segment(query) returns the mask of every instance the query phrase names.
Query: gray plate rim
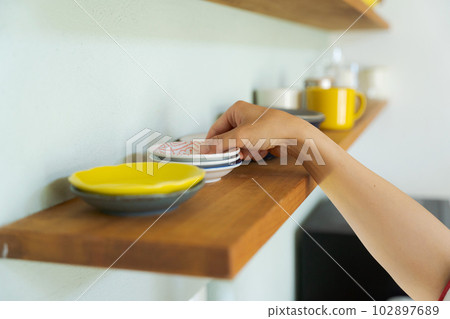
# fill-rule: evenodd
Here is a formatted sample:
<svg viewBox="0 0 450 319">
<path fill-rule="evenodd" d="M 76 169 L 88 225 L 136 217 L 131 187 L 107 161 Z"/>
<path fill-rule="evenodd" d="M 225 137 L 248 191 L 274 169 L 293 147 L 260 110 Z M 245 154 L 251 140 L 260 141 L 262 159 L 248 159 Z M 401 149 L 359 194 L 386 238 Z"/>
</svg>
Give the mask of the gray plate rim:
<svg viewBox="0 0 450 319">
<path fill-rule="evenodd" d="M 188 189 L 169 193 L 161 194 L 136 195 L 113 195 L 101 194 L 89 192 L 84 191 L 70 184 L 70 189 L 74 194 L 91 198 L 102 199 L 108 199 L 112 200 L 117 199 L 131 199 L 129 200 L 138 199 L 154 199 L 172 197 L 180 196 L 184 193 L 188 193 L 192 192 L 197 191 L 202 188 L 205 184 L 204 177 L 202 180 L 192 187 Z"/>
</svg>

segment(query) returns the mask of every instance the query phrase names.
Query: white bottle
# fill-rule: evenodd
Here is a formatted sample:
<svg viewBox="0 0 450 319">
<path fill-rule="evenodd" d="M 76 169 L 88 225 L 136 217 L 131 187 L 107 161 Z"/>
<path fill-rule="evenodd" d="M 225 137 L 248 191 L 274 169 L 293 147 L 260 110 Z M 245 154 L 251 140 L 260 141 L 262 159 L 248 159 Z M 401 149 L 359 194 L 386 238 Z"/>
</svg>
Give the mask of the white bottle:
<svg viewBox="0 0 450 319">
<path fill-rule="evenodd" d="M 358 74 L 359 68 L 356 63 L 344 64 L 342 55 L 342 51 L 340 47 L 334 47 L 332 55 L 332 61 L 325 71 L 328 76 L 334 79 L 334 86 L 339 87 L 343 87 L 357 89 L 358 85 Z"/>
</svg>

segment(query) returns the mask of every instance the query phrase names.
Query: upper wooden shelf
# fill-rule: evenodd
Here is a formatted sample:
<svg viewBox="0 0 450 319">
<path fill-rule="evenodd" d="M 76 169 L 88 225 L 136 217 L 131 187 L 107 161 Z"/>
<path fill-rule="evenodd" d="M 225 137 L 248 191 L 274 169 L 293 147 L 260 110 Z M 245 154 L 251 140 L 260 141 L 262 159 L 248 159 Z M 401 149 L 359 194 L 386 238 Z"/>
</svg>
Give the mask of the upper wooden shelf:
<svg viewBox="0 0 450 319">
<path fill-rule="evenodd" d="M 239 8 L 304 24 L 325 29 L 334 30 L 345 30 L 369 7 L 362 0 L 206 0 L 209 1 Z M 373 9 L 369 9 L 355 24 L 351 29 L 387 29 L 388 25 Z"/>
<path fill-rule="evenodd" d="M 276 158 L 262 167 L 253 163 L 247 166 L 241 166 L 218 182 L 206 185 L 195 197 L 184 203 L 175 210 L 162 216 L 113 266 L 120 268 L 223 278 L 232 278 L 280 227 L 288 217 L 254 182 L 252 178 L 261 184 L 291 215 L 317 185 L 302 167 L 293 165 L 281 166 Z M 73 199 L 0 228 L 0 246 L 3 258 L 11 258 L 103 267 L 108 267 L 151 225 L 155 222 L 158 216 L 140 217 L 116 217 L 103 214 L 79 199 Z M 365 114 L 350 131 L 325 132 L 346 150 L 384 107 L 385 102 L 370 102 Z"/>
</svg>

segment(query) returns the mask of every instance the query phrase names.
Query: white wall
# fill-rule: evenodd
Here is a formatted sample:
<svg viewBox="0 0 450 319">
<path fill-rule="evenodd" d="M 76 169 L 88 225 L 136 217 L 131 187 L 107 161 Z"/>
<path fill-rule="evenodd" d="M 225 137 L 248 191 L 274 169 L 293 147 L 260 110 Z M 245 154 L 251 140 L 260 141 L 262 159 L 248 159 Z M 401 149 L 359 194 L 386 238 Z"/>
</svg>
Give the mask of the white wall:
<svg viewBox="0 0 450 319">
<path fill-rule="evenodd" d="M 205 131 L 218 113 L 238 99 L 250 100 L 252 89 L 259 87 L 285 86 L 295 79 L 328 43 L 327 33 L 277 19 L 261 16 L 203 1 L 145 0 L 134 1 L 114 0 L 79 1 L 117 40 L 161 85 L 187 109 L 198 122 L 199 126 L 155 84 L 143 70 L 138 66 L 71 0 L 2 0 L 0 4 L 0 106 L 1 110 L 0 225 L 13 221 L 69 198 L 66 177 L 74 171 L 100 165 L 121 163 L 125 156 L 125 141 L 143 128 L 151 128 L 174 136 Z M 0 299 L 74 299 L 101 273 L 101 269 L 18 261 L 0 260 Z M 85 299 L 188 299 L 208 281 L 202 279 L 113 270 L 85 295 Z M 282 282 L 267 282 L 266 291 L 277 288 Z M 256 265 L 253 270 L 265 272 L 269 265 Z M 285 257 L 291 259 L 289 247 Z"/>
<path fill-rule="evenodd" d="M 387 31 L 353 32 L 344 36 L 340 42 L 345 57 L 352 61 L 357 61 L 364 65 L 385 65 L 389 67 L 390 77 L 389 81 L 391 96 L 387 109 L 353 146 L 351 152 L 366 165 L 392 182 L 406 192 L 413 195 L 450 198 L 450 116 L 449 87 L 450 61 L 449 57 L 450 47 L 450 20 L 448 16 L 450 9 L 450 2 L 445 0 L 425 1 L 391 0 L 384 2 L 377 8 L 381 15 L 389 21 L 391 28 Z"/>
</svg>

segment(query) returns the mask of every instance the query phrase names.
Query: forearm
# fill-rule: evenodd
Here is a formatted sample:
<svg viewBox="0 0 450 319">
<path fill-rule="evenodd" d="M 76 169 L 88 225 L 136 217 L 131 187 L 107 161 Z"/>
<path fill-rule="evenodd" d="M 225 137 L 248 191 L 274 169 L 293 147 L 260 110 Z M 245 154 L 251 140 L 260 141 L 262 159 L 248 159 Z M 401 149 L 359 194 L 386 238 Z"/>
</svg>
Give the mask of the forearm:
<svg viewBox="0 0 450 319">
<path fill-rule="evenodd" d="M 341 213 L 366 247 L 374 257 L 390 274 L 399 285 L 414 299 L 436 300 L 445 285 L 450 278 L 450 231 L 430 213 L 415 201 L 391 184 L 365 167 L 318 130 L 309 127 L 301 133 L 300 144 L 303 144 L 305 138 L 312 138 L 324 160 L 325 165 L 321 166 L 315 162 L 305 162 L 304 166 Z"/>
<path fill-rule="evenodd" d="M 256 106 L 239 100 L 223 114 L 210 129 L 208 136 L 222 142 L 225 150 L 231 146 L 230 141 L 239 141 L 239 147 L 252 151 L 270 150 L 275 153 L 284 146 L 288 146 L 288 152 L 299 158 L 300 154 L 305 155 L 301 150 L 308 138 L 312 139 L 325 163 L 323 166 L 314 162 L 304 162 L 304 166 L 342 214 L 369 251 L 407 293 L 415 299 L 425 299 L 436 300 L 450 277 L 450 231 L 431 214 L 416 202 L 392 185 L 366 168 L 343 150 L 325 135 L 305 121 L 281 111 Z M 298 138 L 297 146 L 291 145 L 291 138 Z M 241 138 L 245 138 L 252 143 L 244 145 Z M 259 148 L 253 149 L 251 145 L 257 144 Z M 258 144 L 262 140 L 262 146 Z"/>
</svg>

